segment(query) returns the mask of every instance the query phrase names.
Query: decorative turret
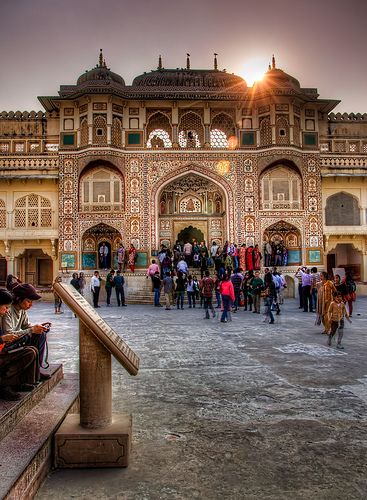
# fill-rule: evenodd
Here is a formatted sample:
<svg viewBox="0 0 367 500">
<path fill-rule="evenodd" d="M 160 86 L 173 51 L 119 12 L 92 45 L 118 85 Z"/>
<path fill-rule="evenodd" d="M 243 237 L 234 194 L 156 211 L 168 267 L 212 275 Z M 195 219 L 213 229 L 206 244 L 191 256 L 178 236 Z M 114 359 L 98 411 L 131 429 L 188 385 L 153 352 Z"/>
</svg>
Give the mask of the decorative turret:
<svg viewBox="0 0 367 500">
<path fill-rule="evenodd" d="M 113 72 L 107 67 L 106 62 L 104 58 L 102 49 L 100 49 L 98 64 L 92 69 L 88 71 L 88 70 L 78 78 L 77 82 L 77 86 L 89 84 L 93 81 L 93 84 L 101 84 L 112 83 L 120 85 L 125 87 L 125 83 L 121 76 Z"/>
<path fill-rule="evenodd" d="M 159 55 L 158 68 L 156 69 L 161 70 L 163 69 L 162 61 L 162 59 L 161 55 Z"/>
<path fill-rule="evenodd" d="M 276 69 L 276 65 L 274 53 L 272 56 L 272 69 Z"/>
<path fill-rule="evenodd" d="M 190 55 L 191 54 L 187 53 L 186 65 L 186 69 L 189 70 L 190 68 Z"/>
<path fill-rule="evenodd" d="M 297 92 L 301 92 L 300 84 L 298 80 L 292 76 L 286 73 L 282 70 L 276 67 L 276 62 L 274 54 L 272 56 L 271 63 L 268 67 L 268 70 L 262 80 L 256 83 L 256 88 L 261 89 L 278 88 L 286 88 Z"/>
<path fill-rule="evenodd" d="M 99 66 L 100 68 L 104 67 L 103 53 L 101 48 L 100 50 L 99 61 Z"/>
</svg>

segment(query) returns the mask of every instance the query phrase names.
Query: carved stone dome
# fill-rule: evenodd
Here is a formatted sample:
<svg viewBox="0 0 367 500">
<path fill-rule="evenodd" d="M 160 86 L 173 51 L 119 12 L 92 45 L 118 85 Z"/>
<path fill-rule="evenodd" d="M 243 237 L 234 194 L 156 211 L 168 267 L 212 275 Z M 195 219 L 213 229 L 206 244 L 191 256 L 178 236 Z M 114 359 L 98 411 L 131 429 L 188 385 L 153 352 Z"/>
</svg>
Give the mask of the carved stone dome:
<svg viewBox="0 0 367 500">
<path fill-rule="evenodd" d="M 292 76 L 286 73 L 282 70 L 276 67 L 275 58 L 273 54 L 271 66 L 269 63 L 269 69 L 265 74 L 263 79 L 256 83 L 256 87 L 265 89 L 272 88 L 287 89 L 295 91 L 300 92 L 301 88 L 298 80 Z"/>
<path fill-rule="evenodd" d="M 261 83 L 263 83 L 268 86 L 281 87 L 292 88 L 296 90 L 300 90 L 300 84 L 298 80 L 290 75 L 284 72 L 283 70 L 275 68 L 276 69 L 271 69 L 267 71 Z"/>
<path fill-rule="evenodd" d="M 245 80 L 238 76 L 224 71 L 215 70 L 185 69 L 180 68 L 174 69 L 162 69 L 164 68 L 153 71 L 138 76 L 133 80 L 132 87 L 174 88 L 179 88 L 211 90 L 219 90 L 238 91 L 247 87 Z"/>
<path fill-rule="evenodd" d="M 108 68 L 107 68 L 105 60 L 103 58 L 102 50 L 101 48 L 99 59 L 99 64 L 94 68 L 84 73 L 78 78 L 77 82 L 77 86 L 79 86 L 88 83 L 92 83 L 95 85 L 101 84 L 102 85 L 110 84 L 112 83 L 117 84 L 120 86 L 125 86 L 125 82 L 121 76 L 113 72 Z"/>
</svg>

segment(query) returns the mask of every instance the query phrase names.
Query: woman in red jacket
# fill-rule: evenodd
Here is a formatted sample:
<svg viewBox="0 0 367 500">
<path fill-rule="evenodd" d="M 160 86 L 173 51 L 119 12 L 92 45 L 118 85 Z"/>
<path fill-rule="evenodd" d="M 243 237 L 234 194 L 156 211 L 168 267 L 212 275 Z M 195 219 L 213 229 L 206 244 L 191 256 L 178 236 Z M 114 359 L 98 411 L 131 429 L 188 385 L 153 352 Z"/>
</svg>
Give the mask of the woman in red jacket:
<svg viewBox="0 0 367 500">
<path fill-rule="evenodd" d="M 234 288 L 232 283 L 229 278 L 229 274 L 224 274 L 223 279 L 220 285 L 220 292 L 222 296 L 223 312 L 221 318 L 221 322 L 227 322 L 227 318 L 229 309 L 231 304 L 235 299 Z"/>
</svg>

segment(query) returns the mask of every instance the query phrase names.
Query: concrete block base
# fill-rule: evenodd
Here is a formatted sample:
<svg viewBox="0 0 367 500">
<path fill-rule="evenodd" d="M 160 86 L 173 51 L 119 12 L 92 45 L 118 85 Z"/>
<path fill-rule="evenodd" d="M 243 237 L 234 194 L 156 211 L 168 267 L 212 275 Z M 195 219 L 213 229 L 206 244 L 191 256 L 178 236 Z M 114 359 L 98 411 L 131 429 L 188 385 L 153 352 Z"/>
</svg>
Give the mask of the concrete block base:
<svg viewBox="0 0 367 500">
<path fill-rule="evenodd" d="M 112 424 L 105 428 L 95 429 L 87 429 L 80 426 L 80 414 L 73 414 L 67 416 L 55 435 L 55 466 L 59 468 L 88 468 L 127 467 L 129 459 L 131 444 L 132 422 L 131 415 L 113 415 L 113 419 Z"/>
</svg>

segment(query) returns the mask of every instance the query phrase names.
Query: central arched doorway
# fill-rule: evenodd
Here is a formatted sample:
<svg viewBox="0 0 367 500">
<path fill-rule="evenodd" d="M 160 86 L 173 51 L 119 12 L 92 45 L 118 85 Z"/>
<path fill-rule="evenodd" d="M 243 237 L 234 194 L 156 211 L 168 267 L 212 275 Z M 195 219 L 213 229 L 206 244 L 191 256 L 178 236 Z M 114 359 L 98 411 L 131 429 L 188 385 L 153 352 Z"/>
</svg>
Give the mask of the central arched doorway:
<svg viewBox="0 0 367 500">
<path fill-rule="evenodd" d="M 193 242 L 195 239 L 198 243 L 206 239 L 202 231 L 199 229 L 191 225 L 181 230 L 179 234 L 177 236 L 177 240 L 181 243 L 189 242 Z"/>
<path fill-rule="evenodd" d="M 264 263 L 267 267 L 274 266 L 291 266 L 300 265 L 302 262 L 302 241 L 300 231 L 293 225 L 285 221 L 280 221 L 271 225 L 264 231 L 263 238 Z M 269 243 L 271 247 L 270 258 L 269 256 L 270 248 Z"/>
<path fill-rule="evenodd" d="M 108 225 L 102 223 L 92 227 L 85 232 L 82 237 L 82 269 L 108 269 L 112 267 L 117 267 L 117 255 L 116 251 L 119 244 L 122 240 L 121 234 L 114 228 Z M 107 248 L 107 252 L 102 252 L 101 248 L 103 244 Z M 105 261 L 101 257 L 101 252 L 105 257 Z"/>
<path fill-rule="evenodd" d="M 210 242 L 214 240 L 220 245 L 224 243 L 227 230 L 226 213 L 226 197 L 222 188 L 211 180 L 203 176 L 191 172 L 173 180 L 164 186 L 158 196 L 158 219 L 159 243 L 173 246 L 176 240 L 184 242 L 193 240 Z"/>
</svg>

